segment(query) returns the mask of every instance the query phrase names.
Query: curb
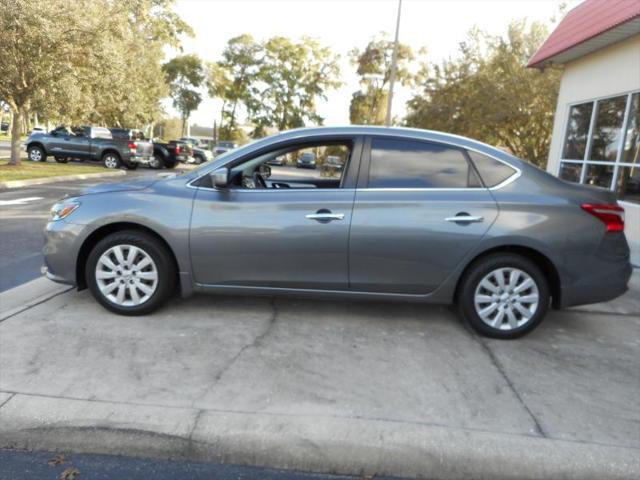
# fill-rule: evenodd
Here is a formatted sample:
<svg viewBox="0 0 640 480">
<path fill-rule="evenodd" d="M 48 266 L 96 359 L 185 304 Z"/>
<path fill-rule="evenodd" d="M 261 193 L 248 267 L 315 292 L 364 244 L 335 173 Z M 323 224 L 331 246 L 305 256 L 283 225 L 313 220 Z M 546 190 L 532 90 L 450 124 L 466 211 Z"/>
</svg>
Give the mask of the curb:
<svg viewBox="0 0 640 480">
<path fill-rule="evenodd" d="M 8 318 L 39 304 L 44 302 L 58 295 L 74 288 L 68 285 L 58 284 L 44 277 L 41 277 L 0 293 L 0 323 Z"/>
<path fill-rule="evenodd" d="M 0 410 L 0 448 L 122 455 L 132 457 L 216 462 L 331 474 L 393 476 L 443 480 L 467 478 L 490 478 L 494 480 L 555 478 L 589 480 L 640 478 L 640 449 L 544 438 L 525 434 L 514 434 L 350 417 L 339 418 L 326 416 L 204 410 L 193 408 L 169 407 L 43 396 L 2 391 L 6 398 Z"/>
<path fill-rule="evenodd" d="M 118 170 L 118 171 L 99 173 L 78 174 L 49 177 L 31 179 L 0 182 L 0 189 L 8 189 L 32 186 L 67 181 L 114 177 L 127 175 L 124 170 Z"/>
</svg>

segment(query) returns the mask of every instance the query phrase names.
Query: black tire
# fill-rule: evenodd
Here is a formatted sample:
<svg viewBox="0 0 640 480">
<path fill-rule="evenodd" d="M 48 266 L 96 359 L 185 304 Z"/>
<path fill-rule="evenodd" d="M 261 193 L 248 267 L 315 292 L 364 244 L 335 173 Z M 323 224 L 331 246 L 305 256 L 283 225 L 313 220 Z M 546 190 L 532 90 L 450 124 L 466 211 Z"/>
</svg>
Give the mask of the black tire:
<svg viewBox="0 0 640 480">
<path fill-rule="evenodd" d="M 549 307 L 550 299 L 550 293 L 548 281 L 539 267 L 532 261 L 525 257 L 516 254 L 504 253 L 495 253 L 479 259 L 472 264 L 465 273 L 458 287 L 457 298 L 459 312 L 463 320 L 478 333 L 488 337 L 502 339 L 512 339 L 520 337 L 534 330 L 544 318 Z M 509 327 L 507 315 L 501 324 L 503 329 L 485 323 L 477 311 L 475 303 L 475 295 L 481 281 L 489 274 L 501 268 L 511 268 L 519 270 L 527 274 L 534 283 L 537 290 L 539 300 L 533 314 L 528 320 L 518 312 L 518 322 L 525 321 L 516 327 Z M 502 295 L 508 297 L 498 301 L 506 302 L 499 306 L 496 311 L 496 319 L 500 309 L 508 310 L 510 294 L 507 287 Z M 524 290 L 524 295 L 532 290 Z"/>
<path fill-rule="evenodd" d="M 131 170 L 135 170 L 138 168 L 139 164 L 135 162 L 127 162 L 124 164 L 126 169 Z"/>
<path fill-rule="evenodd" d="M 153 154 L 153 158 L 150 162 L 149 166 L 154 169 L 162 169 L 165 165 L 165 160 L 164 156 L 158 153 Z"/>
<path fill-rule="evenodd" d="M 68 163 L 68 159 L 65 157 L 54 157 L 55 161 L 58 163 Z"/>
<path fill-rule="evenodd" d="M 176 268 L 173 260 L 166 248 L 157 238 L 143 232 L 132 230 L 126 230 L 111 234 L 99 241 L 89 254 L 85 267 L 85 278 L 89 289 L 98 302 L 107 309 L 118 314 L 132 316 L 148 314 L 156 310 L 174 294 L 176 287 Z M 145 302 L 135 306 L 126 306 L 115 303 L 108 298 L 101 292 L 96 279 L 96 267 L 101 256 L 111 248 L 119 245 L 132 245 L 149 255 L 155 264 L 158 279 L 156 289 Z"/>
<path fill-rule="evenodd" d="M 205 160 L 202 156 L 198 155 L 194 155 L 194 164 L 198 165 L 202 164 Z"/>
<path fill-rule="evenodd" d="M 122 167 L 122 161 L 120 157 L 117 153 L 111 152 L 106 152 L 102 157 L 102 161 L 104 166 L 109 169 L 117 169 Z"/>
<path fill-rule="evenodd" d="M 169 161 L 167 159 L 164 163 L 164 167 L 167 169 L 173 169 L 177 166 L 177 162 L 173 161 Z"/>
<path fill-rule="evenodd" d="M 36 162 L 46 162 L 46 157 L 47 157 L 46 153 L 42 147 L 35 145 L 28 147 L 27 153 L 29 160 Z"/>
</svg>

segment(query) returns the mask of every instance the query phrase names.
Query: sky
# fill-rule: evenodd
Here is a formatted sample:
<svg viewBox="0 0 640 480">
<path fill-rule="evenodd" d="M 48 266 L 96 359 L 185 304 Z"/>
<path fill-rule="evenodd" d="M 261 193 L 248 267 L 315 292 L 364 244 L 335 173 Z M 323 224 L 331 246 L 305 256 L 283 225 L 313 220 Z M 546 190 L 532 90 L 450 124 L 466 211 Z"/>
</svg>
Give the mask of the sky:
<svg viewBox="0 0 640 480">
<path fill-rule="evenodd" d="M 324 125 L 343 125 L 349 123 L 349 105 L 352 93 L 360 87 L 347 53 L 355 47 L 364 48 L 373 36 L 387 31 L 392 38 L 395 31 L 398 0 L 176 0 L 175 11 L 194 29 L 195 37 L 183 39 L 183 53 L 195 53 L 206 61 L 218 61 L 228 39 L 248 32 L 258 41 L 277 35 L 286 36 L 294 39 L 304 36 L 313 37 L 341 56 L 340 63 L 344 85 L 339 89 L 328 92 L 327 100 L 318 103 L 318 112 L 325 120 Z M 476 26 L 492 34 L 504 34 L 510 21 L 525 18 L 531 21 L 542 21 L 550 24 L 553 17 L 557 18 L 561 0 L 403 0 L 400 28 L 400 41 L 409 45 L 416 51 L 425 46 L 427 62 L 438 62 L 454 55 L 470 28 Z M 190 123 L 212 127 L 214 118 L 219 118 L 221 101 L 207 98 L 192 115 Z M 406 88 L 398 87 L 394 92 L 393 116 L 404 117 L 405 103 L 412 93 Z M 579 0 L 564 0 L 570 8 L 578 4 Z M 175 114 L 168 100 L 165 104 L 170 114 Z"/>
</svg>

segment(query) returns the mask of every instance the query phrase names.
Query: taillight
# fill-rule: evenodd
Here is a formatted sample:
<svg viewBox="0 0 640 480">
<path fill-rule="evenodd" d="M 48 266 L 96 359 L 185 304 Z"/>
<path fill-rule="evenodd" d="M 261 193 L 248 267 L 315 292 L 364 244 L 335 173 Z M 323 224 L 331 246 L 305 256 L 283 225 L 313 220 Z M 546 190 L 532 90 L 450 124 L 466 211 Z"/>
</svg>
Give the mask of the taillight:
<svg viewBox="0 0 640 480">
<path fill-rule="evenodd" d="M 175 151 L 177 156 L 178 155 L 181 153 L 182 149 L 180 146 L 176 146 Z"/>
<path fill-rule="evenodd" d="M 582 209 L 601 220 L 605 224 L 607 232 L 619 232 L 624 231 L 624 209 L 616 204 L 581 204 Z"/>
<path fill-rule="evenodd" d="M 129 142 L 128 144 L 128 148 L 133 151 L 137 149 L 137 147 L 136 143 L 132 142 Z"/>
</svg>

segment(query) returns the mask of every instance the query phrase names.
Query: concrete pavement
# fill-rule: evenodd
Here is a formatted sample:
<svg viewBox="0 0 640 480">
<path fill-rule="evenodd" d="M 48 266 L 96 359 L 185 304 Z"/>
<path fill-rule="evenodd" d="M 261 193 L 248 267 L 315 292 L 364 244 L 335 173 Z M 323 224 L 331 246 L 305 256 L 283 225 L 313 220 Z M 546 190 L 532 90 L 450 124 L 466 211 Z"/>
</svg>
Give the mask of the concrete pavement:
<svg viewBox="0 0 640 480">
<path fill-rule="evenodd" d="M 155 315 L 135 318 L 119 317 L 100 309 L 87 292 L 47 291 L 43 279 L 0 295 L 0 447 L 118 454 L 145 457 L 211 461 L 330 473 L 389 475 L 441 479 L 462 478 L 639 478 L 640 469 L 640 280 L 636 272 L 630 293 L 613 303 L 551 313 L 539 329 L 517 342 L 480 339 L 462 326 L 449 309 L 416 305 L 228 297 L 199 297 L 175 300 Z M 29 291 L 38 292 L 39 301 L 28 303 Z"/>
</svg>

